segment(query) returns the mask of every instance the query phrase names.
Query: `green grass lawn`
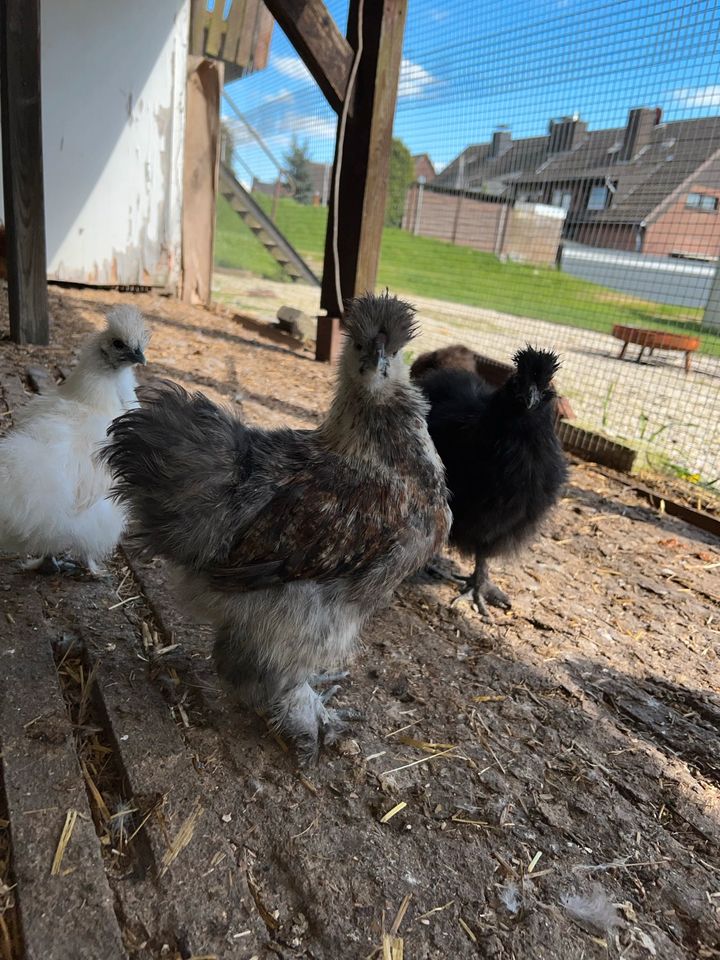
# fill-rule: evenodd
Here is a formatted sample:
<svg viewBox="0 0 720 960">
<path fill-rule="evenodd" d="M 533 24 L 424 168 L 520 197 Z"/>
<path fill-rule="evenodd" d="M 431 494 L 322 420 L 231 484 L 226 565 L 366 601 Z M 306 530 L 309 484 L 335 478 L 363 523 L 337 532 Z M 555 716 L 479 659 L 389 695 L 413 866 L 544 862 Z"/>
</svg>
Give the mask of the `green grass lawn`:
<svg viewBox="0 0 720 960">
<path fill-rule="evenodd" d="M 661 329 L 698 331 L 703 310 L 660 304 L 641 300 L 565 274 L 556 269 L 509 262 L 502 263 L 493 255 L 430 238 L 418 237 L 396 228 L 386 228 L 384 232 L 378 283 L 400 293 L 445 300 L 607 333 L 615 323 Z M 269 279 L 281 279 L 284 275 L 223 198 L 219 198 L 215 258 L 217 265 L 247 270 Z M 325 208 L 303 206 L 290 199 L 280 199 L 277 211 L 277 226 L 317 271 L 322 263 L 327 212 Z M 720 356 L 720 335 L 702 332 L 700 349 L 704 353 Z M 257 200 L 269 211 L 272 198 L 256 196 Z"/>
</svg>

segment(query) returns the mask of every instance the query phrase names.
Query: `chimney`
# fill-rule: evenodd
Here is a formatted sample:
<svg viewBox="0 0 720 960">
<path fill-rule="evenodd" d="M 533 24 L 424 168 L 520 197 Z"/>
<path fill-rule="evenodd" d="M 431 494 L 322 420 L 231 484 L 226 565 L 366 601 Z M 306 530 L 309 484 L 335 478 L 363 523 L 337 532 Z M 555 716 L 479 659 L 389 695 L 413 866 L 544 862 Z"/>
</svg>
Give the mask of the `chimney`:
<svg viewBox="0 0 720 960">
<path fill-rule="evenodd" d="M 618 160 L 627 162 L 631 160 L 639 151 L 651 141 L 654 129 L 661 122 L 662 110 L 658 108 L 636 108 L 629 111 L 622 147 L 618 155 Z"/>
<path fill-rule="evenodd" d="M 567 152 L 573 149 L 583 141 L 587 130 L 587 123 L 581 120 L 577 114 L 571 117 L 565 117 L 560 120 L 551 120 L 548 128 L 549 138 L 548 151 L 552 154 Z"/>
<path fill-rule="evenodd" d="M 512 138 L 511 131 L 506 129 L 499 129 L 493 133 L 491 148 L 489 155 L 492 158 L 498 158 L 505 154 L 512 146 Z"/>
</svg>

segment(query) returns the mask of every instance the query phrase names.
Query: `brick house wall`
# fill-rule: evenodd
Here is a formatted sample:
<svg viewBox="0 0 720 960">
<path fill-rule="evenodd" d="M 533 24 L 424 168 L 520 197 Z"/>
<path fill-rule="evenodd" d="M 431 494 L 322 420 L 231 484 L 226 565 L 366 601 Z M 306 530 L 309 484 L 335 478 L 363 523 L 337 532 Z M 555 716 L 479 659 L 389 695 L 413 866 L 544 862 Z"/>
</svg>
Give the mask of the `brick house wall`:
<svg viewBox="0 0 720 960">
<path fill-rule="evenodd" d="M 633 252 L 637 252 L 637 227 L 633 224 L 593 223 L 583 223 L 575 226 L 569 238 L 575 242 L 591 246 Z"/>
<path fill-rule="evenodd" d="M 689 187 L 684 193 L 652 222 L 646 226 L 642 253 L 665 255 L 679 254 L 713 258 L 720 254 L 720 190 L 697 185 Z M 719 209 L 712 211 L 697 210 L 687 207 L 687 197 L 690 192 L 697 193 L 717 198 Z"/>
</svg>

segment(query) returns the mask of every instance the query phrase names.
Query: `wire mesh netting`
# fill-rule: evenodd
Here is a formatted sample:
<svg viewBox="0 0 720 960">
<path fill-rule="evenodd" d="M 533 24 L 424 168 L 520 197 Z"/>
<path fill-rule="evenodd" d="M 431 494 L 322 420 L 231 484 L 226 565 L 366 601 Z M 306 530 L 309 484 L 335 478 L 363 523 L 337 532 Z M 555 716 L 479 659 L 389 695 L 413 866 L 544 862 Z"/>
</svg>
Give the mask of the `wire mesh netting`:
<svg viewBox="0 0 720 960">
<path fill-rule="evenodd" d="M 720 240 L 720 80 L 718 73 L 719 6 L 713 2 L 596 2 L 507 0 L 476 5 L 453 0 L 413 0 L 409 7 L 397 105 L 385 229 L 378 282 L 415 301 L 424 327 L 414 352 L 461 341 L 485 357 L 505 362 L 526 342 L 556 349 L 564 361 L 557 385 L 572 407 L 575 425 L 636 450 L 639 464 L 712 492 L 720 488 L 720 287 L 716 279 Z M 337 119 L 285 37 L 276 27 L 267 68 L 228 86 L 226 113 L 236 176 L 319 277 Z M 279 284 L 289 272 L 222 204 L 218 212 L 217 263 Z M 317 288 L 299 281 L 285 299 L 313 313 L 320 299 Z M 347 1 L 328 4 L 342 31 L 346 27 Z M 251 303 L 250 288 L 238 279 L 232 295 Z"/>
</svg>

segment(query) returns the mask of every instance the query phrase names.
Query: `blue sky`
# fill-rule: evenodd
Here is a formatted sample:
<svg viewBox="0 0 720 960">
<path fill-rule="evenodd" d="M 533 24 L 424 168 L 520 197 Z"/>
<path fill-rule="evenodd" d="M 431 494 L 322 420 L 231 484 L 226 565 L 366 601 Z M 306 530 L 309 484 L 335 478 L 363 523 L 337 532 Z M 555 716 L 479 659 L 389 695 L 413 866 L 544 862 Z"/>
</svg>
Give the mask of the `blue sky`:
<svg viewBox="0 0 720 960">
<path fill-rule="evenodd" d="M 469 144 L 486 141 L 500 124 L 508 126 L 515 137 L 544 134 L 549 118 L 578 112 L 592 129 L 623 125 L 631 106 L 662 106 L 665 120 L 720 114 L 720 0 L 613 0 L 603 3 L 592 0 L 498 0 L 410 0 L 394 133 L 415 153 L 427 152 L 440 169 Z M 332 161 L 336 118 L 278 26 L 274 27 L 268 68 L 229 86 L 228 94 L 281 159 L 294 133 L 307 142 L 313 159 L 323 163 Z M 237 152 L 256 176 L 273 179 L 273 166 L 250 138 L 241 133 Z M 348 0 L 330 0 L 328 7 L 344 33 Z M 250 175 L 239 167 L 243 180 Z"/>
</svg>

